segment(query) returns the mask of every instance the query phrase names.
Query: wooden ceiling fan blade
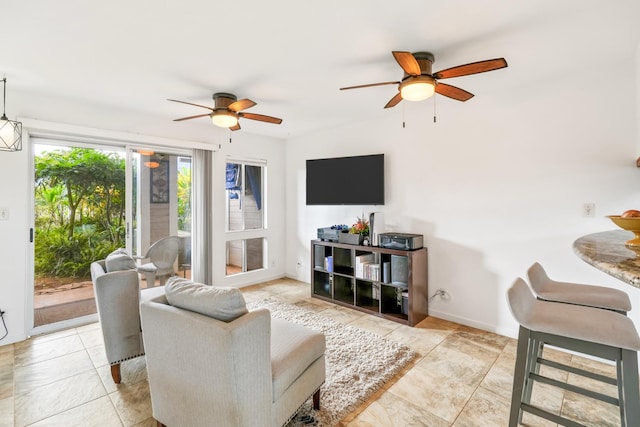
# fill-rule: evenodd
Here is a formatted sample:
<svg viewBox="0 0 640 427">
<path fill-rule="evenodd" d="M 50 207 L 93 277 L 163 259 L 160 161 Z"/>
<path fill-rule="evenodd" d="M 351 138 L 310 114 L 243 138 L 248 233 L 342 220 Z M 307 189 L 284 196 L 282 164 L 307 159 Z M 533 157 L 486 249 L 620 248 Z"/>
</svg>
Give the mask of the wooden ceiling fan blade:
<svg viewBox="0 0 640 427">
<path fill-rule="evenodd" d="M 509 66 L 504 58 L 498 58 L 496 59 L 486 60 L 467 64 L 454 67 L 437 72 L 433 74 L 433 77 L 437 79 L 441 79 L 464 76 L 491 71 Z"/>
<path fill-rule="evenodd" d="M 239 116 L 244 118 L 265 122 L 276 124 L 281 124 L 282 120 L 282 119 L 274 117 L 259 114 L 251 113 L 239 113 Z"/>
<path fill-rule="evenodd" d="M 394 57 L 406 74 L 414 76 L 420 75 L 421 73 L 420 65 L 413 55 L 409 52 L 393 51 L 392 53 Z"/>
<path fill-rule="evenodd" d="M 396 106 L 401 100 L 402 102 L 402 97 L 400 92 L 399 92 L 385 105 L 384 109 L 389 108 Z"/>
<path fill-rule="evenodd" d="M 453 99 L 464 102 L 470 99 L 474 96 L 473 94 L 457 87 L 438 82 L 435 88 L 435 92 L 442 95 Z"/>
<path fill-rule="evenodd" d="M 231 127 L 228 128 L 232 131 L 236 131 L 241 129 L 241 127 L 239 123 L 237 123 L 237 124 Z"/>
<path fill-rule="evenodd" d="M 212 111 L 214 110 L 212 107 L 201 105 L 183 101 L 171 99 L 166 99 L 169 101 L 185 104 L 199 107 L 208 109 Z"/>
<path fill-rule="evenodd" d="M 238 112 L 252 107 L 258 104 L 255 103 L 255 102 L 249 99 L 244 99 L 233 102 L 227 108 L 235 112 Z"/>
<path fill-rule="evenodd" d="M 188 120 L 192 119 L 197 118 L 208 116 L 211 116 L 211 114 L 210 114 L 206 113 L 208 114 L 203 114 L 192 116 L 176 119 L 172 120 L 175 121 L 181 121 Z"/>
<path fill-rule="evenodd" d="M 390 82 L 385 82 L 369 84 L 345 87 L 340 88 L 340 90 L 345 90 L 361 88 L 378 86 L 394 84 L 399 84 L 402 82 L 398 81 L 392 81 Z"/>
</svg>

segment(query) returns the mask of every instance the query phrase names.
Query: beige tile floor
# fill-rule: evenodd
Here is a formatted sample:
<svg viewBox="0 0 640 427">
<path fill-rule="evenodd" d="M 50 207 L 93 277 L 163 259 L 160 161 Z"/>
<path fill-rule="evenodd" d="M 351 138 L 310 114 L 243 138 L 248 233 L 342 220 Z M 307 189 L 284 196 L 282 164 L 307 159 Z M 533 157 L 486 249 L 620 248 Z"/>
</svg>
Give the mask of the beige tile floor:
<svg viewBox="0 0 640 427">
<path fill-rule="evenodd" d="M 248 302 L 271 297 L 308 308 L 338 320 L 404 343 L 416 351 L 419 357 L 360 407 L 341 421 L 340 427 L 421 426 L 435 427 L 507 426 L 516 343 L 513 339 L 430 317 L 413 328 L 310 298 L 308 284 L 286 279 L 244 288 L 243 292 Z M 0 346 L 0 426 L 153 426 L 144 357 L 123 363 L 122 368 L 123 382 L 118 386 L 112 382 L 105 356 L 99 323 L 34 337 L 16 344 Z M 550 386 L 535 387 L 533 398 L 535 403 L 592 426 L 609 426 L 620 425 L 616 407 L 595 402 Z M 611 375 L 615 375 L 615 369 L 609 365 L 556 351 L 552 353 L 553 358 Z M 553 424 L 525 413 L 524 424 L 530 426 L 549 426 Z M 549 371 L 556 378 L 578 384 L 585 382 L 570 375 Z M 616 394 L 613 387 L 607 393 Z"/>
</svg>

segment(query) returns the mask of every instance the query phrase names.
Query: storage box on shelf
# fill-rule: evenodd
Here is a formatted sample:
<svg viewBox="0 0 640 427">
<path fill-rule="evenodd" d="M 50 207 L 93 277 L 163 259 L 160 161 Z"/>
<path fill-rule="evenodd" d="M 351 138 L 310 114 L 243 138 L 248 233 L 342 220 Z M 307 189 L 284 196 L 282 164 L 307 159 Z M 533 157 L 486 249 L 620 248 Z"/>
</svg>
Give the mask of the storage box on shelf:
<svg viewBox="0 0 640 427">
<path fill-rule="evenodd" d="M 317 240 L 311 240 L 312 269 L 311 274 L 311 296 L 411 326 L 416 324 L 428 316 L 428 294 L 427 249 L 405 250 L 347 244 Z"/>
</svg>

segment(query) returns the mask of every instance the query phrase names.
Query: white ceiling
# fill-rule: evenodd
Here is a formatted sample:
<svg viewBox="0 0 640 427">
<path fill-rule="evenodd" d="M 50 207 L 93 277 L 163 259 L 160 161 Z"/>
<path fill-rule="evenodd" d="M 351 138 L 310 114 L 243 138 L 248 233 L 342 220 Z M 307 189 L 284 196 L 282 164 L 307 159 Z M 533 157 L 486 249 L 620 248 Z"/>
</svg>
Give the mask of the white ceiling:
<svg viewBox="0 0 640 427">
<path fill-rule="evenodd" d="M 0 5 L 0 73 L 8 77 L 6 113 L 13 119 L 20 117 L 208 142 L 217 131 L 207 118 L 175 123 L 173 119 L 207 112 L 198 108 L 166 101 L 167 97 L 211 106 L 213 92 L 230 92 L 258 103 L 249 111 L 283 118 L 282 126 L 241 119 L 242 132 L 285 138 L 397 113 L 403 105 L 384 111 L 383 106 L 397 91 L 393 85 L 339 92 L 341 86 L 400 80 L 403 73 L 391 55 L 391 50 L 430 51 L 435 55 L 434 71 L 485 59 L 506 57 L 510 68 L 445 81 L 482 97 L 496 96 L 527 84 L 537 84 L 558 75 L 592 70 L 615 71 L 615 64 L 634 55 L 638 38 L 639 6 L 637 0 L 620 0 L 612 3 L 599 0 L 451 0 L 445 1 L 423 0 L 326 0 L 313 3 L 301 0 L 256 1 L 174 0 L 113 0 L 106 3 L 82 0 L 4 0 Z M 440 96 L 438 103 L 452 109 L 473 108 L 474 98 L 464 104 Z"/>
</svg>

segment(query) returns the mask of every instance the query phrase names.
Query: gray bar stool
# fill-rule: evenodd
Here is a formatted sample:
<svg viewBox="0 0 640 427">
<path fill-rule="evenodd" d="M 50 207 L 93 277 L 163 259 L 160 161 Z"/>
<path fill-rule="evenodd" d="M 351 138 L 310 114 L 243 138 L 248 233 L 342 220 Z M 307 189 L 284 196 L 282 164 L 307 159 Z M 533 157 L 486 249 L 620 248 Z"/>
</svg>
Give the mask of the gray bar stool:
<svg viewBox="0 0 640 427">
<path fill-rule="evenodd" d="M 525 393 L 528 383 L 535 381 L 544 383 L 619 406 L 622 427 L 640 426 L 640 392 L 638 380 L 638 370 L 637 353 L 640 349 L 640 339 L 631 319 L 612 311 L 577 305 L 537 300 L 523 279 L 518 278 L 507 292 L 508 303 L 514 318 L 520 323 L 512 396 L 509 426 L 516 427 L 523 410 L 559 424 L 567 426 L 583 426 L 581 424 L 531 405 L 531 395 Z M 544 343 L 576 352 L 614 361 L 617 367 L 617 377 L 612 378 L 539 357 L 530 349 L 539 343 Z M 541 364 L 610 384 L 618 386 L 618 399 L 585 388 L 561 382 L 539 374 L 535 368 Z M 536 363 L 529 362 L 531 357 L 536 357 Z"/>
<path fill-rule="evenodd" d="M 578 305 L 610 310 L 626 315 L 632 308 L 630 299 L 627 293 L 616 289 L 600 286 L 555 281 L 549 278 L 546 272 L 540 264 L 536 262 L 527 270 L 529 281 L 534 293 L 539 300 Z M 534 341 L 529 349 L 532 353 L 527 359 L 531 365 L 526 368 L 538 374 L 540 366 L 537 362 L 538 358 L 542 357 L 544 343 Z M 525 399 L 529 400 L 531 396 L 533 383 L 528 381 L 525 393 Z"/>
<path fill-rule="evenodd" d="M 559 282 L 550 278 L 540 264 L 536 262 L 530 267 L 527 273 L 531 287 L 537 298 L 544 301 L 559 302 L 566 304 L 580 305 L 614 311 L 626 315 L 631 309 L 631 301 L 626 292 L 603 286 L 587 285 L 575 283 Z M 527 359 L 531 365 L 526 368 L 537 374 L 540 369 L 540 365 L 537 361 L 542 355 L 544 348 L 544 343 L 534 341 L 529 349 L 532 353 Z M 525 393 L 525 399 L 531 399 L 533 383 L 528 381 Z"/>
<path fill-rule="evenodd" d="M 555 281 L 549 278 L 546 272 L 540 264 L 536 262 L 528 269 L 528 276 L 531 287 L 538 298 L 542 300 L 587 306 L 611 310 L 625 314 L 632 309 L 630 299 L 627 293 L 616 289 L 600 286 L 571 283 Z"/>
</svg>

